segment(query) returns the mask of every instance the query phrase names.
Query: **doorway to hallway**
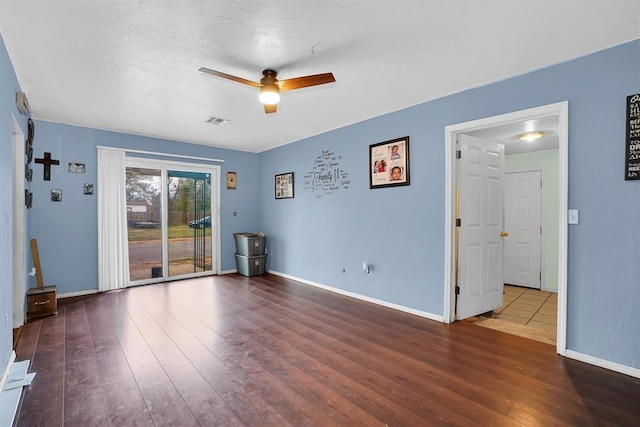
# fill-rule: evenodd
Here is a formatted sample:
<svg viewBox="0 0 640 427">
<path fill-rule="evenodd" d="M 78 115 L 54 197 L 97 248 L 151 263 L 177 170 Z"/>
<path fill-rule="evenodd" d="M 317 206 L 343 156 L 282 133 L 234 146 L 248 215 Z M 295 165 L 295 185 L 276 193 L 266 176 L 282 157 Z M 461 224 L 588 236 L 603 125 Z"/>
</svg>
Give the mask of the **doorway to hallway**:
<svg viewBox="0 0 640 427">
<path fill-rule="evenodd" d="M 564 102 L 456 125 L 448 126 L 446 130 L 446 180 L 445 281 L 445 302 L 444 318 L 447 323 L 455 321 L 458 301 L 456 292 L 465 293 L 463 289 L 457 290 L 459 269 L 457 262 L 458 249 L 456 239 L 459 230 L 457 203 L 459 197 L 462 204 L 466 196 L 456 194 L 459 176 L 457 161 L 457 142 L 461 134 L 483 137 L 482 133 L 501 126 L 507 128 L 511 125 L 517 125 L 523 128 L 550 119 L 557 123 L 558 152 L 557 171 L 558 180 L 556 185 L 558 190 L 554 212 L 558 226 L 557 239 L 554 243 L 557 250 L 555 254 L 557 265 L 557 332 L 556 349 L 559 354 L 564 354 L 566 350 L 566 252 L 567 231 L 566 222 L 567 196 L 566 188 L 567 176 L 567 146 L 568 142 L 567 131 L 567 103 Z M 502 257 L 486 257 L 479 261 L 484 262 L 492 261 L 487 265 L 487 274 L 497 275 L 502 272 Z M 467 313 L 465 317 L 481 314 L 483 312 Z M 465 219 L 461 218 L 463 225 Z"/>
</svg>

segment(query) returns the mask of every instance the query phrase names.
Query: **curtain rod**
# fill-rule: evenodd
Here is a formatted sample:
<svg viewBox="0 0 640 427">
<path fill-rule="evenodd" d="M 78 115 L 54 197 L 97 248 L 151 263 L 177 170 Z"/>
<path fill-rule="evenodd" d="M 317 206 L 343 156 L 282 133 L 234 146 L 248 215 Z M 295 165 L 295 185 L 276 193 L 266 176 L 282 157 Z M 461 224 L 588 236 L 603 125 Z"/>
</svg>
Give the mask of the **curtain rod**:
<svg viewBox="0 0 640 427">
<path fill-rule="evenodd" d="M 154 155 L 159 156 L 181 158 L 199 160 L 225 163 L 225 160 L 212 158 L 192 156 L 176 154 L 172 154 L 156 152 L 140 150 L 119 148 L 115 147 L 97 146 L 98 149 L 109 149 L 113 150 L 124 151 L 127 153 L 132 153 Z"/>
</svg>

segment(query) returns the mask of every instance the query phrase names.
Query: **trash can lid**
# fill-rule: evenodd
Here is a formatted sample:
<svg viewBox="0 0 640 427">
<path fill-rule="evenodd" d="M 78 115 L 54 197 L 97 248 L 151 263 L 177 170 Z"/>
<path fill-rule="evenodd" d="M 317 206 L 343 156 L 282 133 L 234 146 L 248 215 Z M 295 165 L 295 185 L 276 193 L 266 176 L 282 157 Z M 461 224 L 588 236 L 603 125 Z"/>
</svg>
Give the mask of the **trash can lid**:
<svg viewBox="0 0 640 427">
<path fill-rule="evenodd" d="M 254 233 L 244 232 L 240 233 L 234 233 L 234 236 L 237 237 L 257 237 L 258 235 Z"/>
</svg>

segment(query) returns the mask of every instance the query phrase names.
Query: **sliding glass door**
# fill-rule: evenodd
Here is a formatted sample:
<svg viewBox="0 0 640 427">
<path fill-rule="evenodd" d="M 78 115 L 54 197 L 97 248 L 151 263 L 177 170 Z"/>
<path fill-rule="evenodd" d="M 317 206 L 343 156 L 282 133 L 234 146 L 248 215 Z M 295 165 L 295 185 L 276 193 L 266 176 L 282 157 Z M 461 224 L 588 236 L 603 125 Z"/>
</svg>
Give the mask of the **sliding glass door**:
<svg viewBox="0 0 640 427">
<path fill-rule="evenodd" d="M 212 228 L 211 203 L 211 174 L 199 172 L 168 170 L 168 225 L 170 229 L 168 244 L 168 273 L 170 277 L 201 272 L 208 272 L 212 271 L 211 248 L 211 232 Z"/>
<path fill-rule="evenodd" d="M 135 159 L 128 159 L 126 173 L 129 267 L 130 281 L 133 285 L 162 281 L 168 279 L 194 277 L 218 272 L 219 261 L 215 255 L 219 246 L 217 221 L 218 199 L 216 191 L 219 173 L 218 167 Z"/>
</svg>

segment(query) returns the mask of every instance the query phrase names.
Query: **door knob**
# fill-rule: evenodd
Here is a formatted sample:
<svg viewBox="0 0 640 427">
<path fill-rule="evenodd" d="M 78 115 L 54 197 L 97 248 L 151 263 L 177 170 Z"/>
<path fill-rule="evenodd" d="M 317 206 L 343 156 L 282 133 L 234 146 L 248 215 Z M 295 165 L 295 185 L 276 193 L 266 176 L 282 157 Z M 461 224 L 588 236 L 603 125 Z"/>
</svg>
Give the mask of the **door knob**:
<svg viewBox="0 0 640 427">
<path fill-rule="evenodd" d="M 508 237 L 509 233 L 508 232 L 504 232 L 504 231 L 500 233 L 500 237 Z"/>
</svg>

